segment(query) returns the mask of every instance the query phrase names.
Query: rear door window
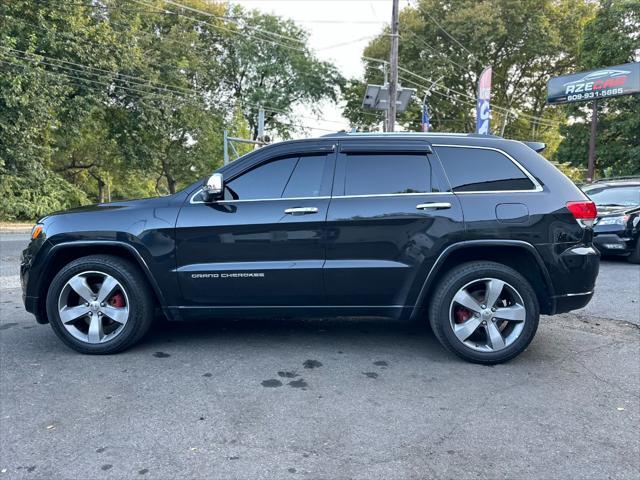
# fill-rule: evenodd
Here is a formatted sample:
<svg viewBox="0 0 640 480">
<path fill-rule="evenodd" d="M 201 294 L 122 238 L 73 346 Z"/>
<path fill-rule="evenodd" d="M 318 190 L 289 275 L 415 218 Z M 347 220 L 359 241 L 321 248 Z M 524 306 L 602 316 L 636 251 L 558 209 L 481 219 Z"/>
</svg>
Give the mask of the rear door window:
<svg viewBox="0 0 640 480">
<path fill-rule="evenodd" d="M 436 152 L 441 161 L 454 192 L 532 190 L 536 187 L 526 174 L 506 156 L 498 151 L 477 148 L 463 147 L 437 147 Z"/>
<path fill-rule="evenodd" d="M 410 193 L 426 193 L 431 192 L 431 167 L 426 155 L 422 154 L 388 154 L 384 155 L 368 154 L 348 154 L 346 160 L 345 183 L 345 195 L 405 194 Z"/>
</svg>

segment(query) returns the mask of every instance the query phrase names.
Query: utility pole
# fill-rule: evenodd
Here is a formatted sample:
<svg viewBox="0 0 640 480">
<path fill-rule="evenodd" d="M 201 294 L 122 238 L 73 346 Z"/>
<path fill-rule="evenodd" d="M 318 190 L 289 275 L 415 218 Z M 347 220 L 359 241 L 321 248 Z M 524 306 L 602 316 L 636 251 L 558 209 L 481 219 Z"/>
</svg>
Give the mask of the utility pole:
<svg viewBox="0 0 640 480">
<path fill-rule="evenodd" d="M 258 119 L 258 125 L 257 140 L 259 141 L 263 141 L 264 134 L 265 112 L 263 108 L 259 106 Z"/>
<path fill-rule="evenodd" d="M 588 165 L 587 182 L 590 183 L 594 180 L 595 163 L 595 157 L 596 143 L 598 115 L 597 104 L 597 99 L 594 99 L 592 108 L 591 129 L 590 139 L 589 144 Z"/>
<path fill-rule="evenodd" d="M 394 132 L 396 113 L 397 92 L 398 82 L 398 51 L 399 29 L 399 0 L 393 0 L 391 28 L 390 68 L 389 96 L 388 113 L 388 123 L 387 132 Z"/>
<path fill-rule="evenodd" d="M 384 78 L 383 85 L 388 87 L 388 65 L 386 61 L 384 64 L 383 62 L 383 74 Z M 387 132 L 388 130 L 388 126 L 389 110 L 385 108 L 384 112 L 383 131 L 383 132 Z"/>
</svg>

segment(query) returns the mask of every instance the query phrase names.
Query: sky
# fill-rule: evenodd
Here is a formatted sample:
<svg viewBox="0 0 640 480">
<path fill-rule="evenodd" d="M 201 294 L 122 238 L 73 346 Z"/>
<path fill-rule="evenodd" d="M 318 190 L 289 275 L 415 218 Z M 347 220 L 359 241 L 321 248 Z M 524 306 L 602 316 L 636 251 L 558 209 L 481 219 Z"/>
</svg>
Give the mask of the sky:
<svg viewBox="0 0 640 480">
<path fill-rule="evenodd" d="M 310 46 L 321 60 L 331 61 L 346 78 L 362 78 L 363 68 L 361 57 L 364 48 L 371 39 L 381 32 L 385 25 L 390 23 L 392 0 L 232 0 L 232 3 L 239 4 L 248 9 L 254 9 L 291 19 L 310 33 Z M 322 104 L 322 117 L 326 120 L 301 119 L 300 122 L 309 127 L 309 131 L 299 133 L 294 137 L 317 136 L 324 134 L 329 130 L 335 131 L 349 128 L 348 122 L 341 116 L 341 107 L 330 104 Z M 304 109 L 299 113 L 307 117 L 315 117 L 309 110 Z M 400 0 L 400 9 L 408 5 L 409 0 Z"/>
</svg>

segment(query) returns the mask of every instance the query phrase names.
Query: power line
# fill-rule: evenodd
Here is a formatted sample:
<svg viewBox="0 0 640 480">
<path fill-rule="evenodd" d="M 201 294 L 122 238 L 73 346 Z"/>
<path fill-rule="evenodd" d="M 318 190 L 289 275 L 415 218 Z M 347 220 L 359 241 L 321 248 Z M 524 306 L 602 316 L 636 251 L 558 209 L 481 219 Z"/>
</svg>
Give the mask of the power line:
<svg viewBox="0 0 640 480">
<path fill-rule="evenodd" d="M 296 23 L 322 24 L 375 24 L 379 25 L 382 24 L 386 24 L 387 22 L 379 20 L 374 20 L 370 21 L 362 20 L 313 20 L 297 19 L 291 18 L 291 20 Z"/>
<path fill-rule="evenodd" d="M 401 67 L 397 67 L 402 71 L 408 74 L 427 82 L 429 82 L 433 85 L 437 85 L 461 96 L 468 98 L 473 101 L 475 106 L 476 98 L 463 92 L 455 90 L 445 85 L 440 84 L 431 80 L 408 69 Z M 496 105 L 492 105 L 492 109 L 527 118 L 542 122 L 548 123 L 554 126 L 559 126 L 562 124 L 551 120 L 546 120 L 541 117 L 539 117 L 515 111 L 512 109 Z M 384 60 L 363 56 L 363 59 L 380 63 L 385 63 Z"/>
<path fill-rule="evenodd" d="M 468 68 L 456 62 L 451 59 L 444 53 L 436 50 L 425 41 L 416 33 L 409 30 L 405 32 L 410 34 L 413 38 L 419 40 L 422 45 L 429 50 L 435 54 L 440 56 L 447 61 L 452 64 L 462 69 L 466 72 L 468 72 Z M 416 46 L 417 46 L 415 42 L 409 39 L 408 41 Z M 400 37 L 404 39 L 404 34 Z"/>
<path fill-rule="evenodd" d="M 165 99 L 170 98 L 177 98 L 174 96 L 163 95 L 158 93 L 141 90 L 135 89 L 137 88 L 127 87 L 111 83 L 107 83 L 83 77 L 79 77 L 59 72 L 43 69 L 42 72 L 46 74 L 60 76 L 81 81 L 113 88 L 114 87 L 129 91 L 146 95 L 150 95 Z M 0 62 L 11 65 L 18 66 L 25 69 L 27 60 L 18 57 L 14 57 L 15 60 L 20 60 L 25 63 L 7 62 L 0 59 Z M 189 99 L 181 97 L 184 101 Z M 76 71 L 81 73 L 81 71 Z"/>
<path fill-rule="evenodd" d="M 401 68 L 401 70 L 406 71 L 430 83 L 431 85 L 427 86 L 405 77 L 400 76 L 399 78 L 408 83 L 434 93 L 438 95 L 446 98 L 452 101 L 469 105 L 475 108 L 475 101 L 465 100 L 449 95 L 448 93 L 452 92 L 465 97 L 474 98 L 452 89 L 442 84 L 423 77 Z M 550 127 L 557 127 L 561 125 L 560 123 L 545 119 L 541 117 L 537 117 L 511 110 L 507 111 L 515 116 L 527 116 L 543 125 Z M 443 93 L 435 89 L 435 87 L 442 87 L 447 93 Z M 385 62 L 377 59 L 369 58 L 368 59 L 380 62 Z M 375 68 L 371 64 L 366 68 Z"/>
<path fill-rule="evenodd" d="M 61 72 L 55 72 L 46 69 L 42 71 L 46 74 L 57 75 L 71 79 L 107 87 L 113 87 L 136 93 L 140 93 L 146 95 L 152 95 L 159 98 L 166 99 L 178 99 L 196 106 L 210 106 L 201 101 L 197 102 L 195 97 L 186 97 L 179 93 L 169 91 L 165 94 L 140 90 L 136 88 L 102 81 Z M 54 64 L 33 59 L 27 59 L 18 57 L 14 57 L 15 60 L 20 60 L 24 62 L 38 63 L 57 68 L 62 68 L 73 73 L 98 76 L 99 74 Z M 250 103 L 241 102 L 240 105 L 249 106 L 255 108 L 264 108 L 264 110 L 289 115 L 294 114 L 285 110 L 281 110 Z M 299 118 L 343 125 L 346 123 L 338 120 L 332 120 L 321 117 L 318 118 L 299 115 L 294 116 Z M 4 61 L 0 59 L 0 62 L 10 65 L 18 66 L 24 68 L 24 64 Z M 335 131 L 316 127 L 305 126 L 299 122 L 299 126 L 312 129 L 328 131 Z M 198 93 L 193 90 L 192 93 Z"/>
<path fill-rule="evenodd" d="M 197 19 L 191 16 L 163 9 L 150 12 L 148 13 L 165 14 L 170 14 L 175 15 L 193 22 L 198 23 L 201 25 L 205 25 L 237 35 L 242 36 L 242 38 L 252 38 L 278 46 L 307 54 L 309 52 L 305 49 L 296 47 L 282 43 L 272 39 L 265 38 L 254 36 L 256 35 L 244 34 L 230 28 Z M 153 8 L 154 7 L 139 0 L 131 0 L 147 7 Z"/>
<path fill-rule="evenodd" d="M 145 86 L 163 91 L 184 95 L 186 93 L 194 94 L 198 91 L 185 87 L 173 86 L 158 82 L 153 82 L 144 78 L 120 73 L 96 67 L 92 67 L 87 65 L 52 57 L 39 53 L 32 53 L 7 47 L 1 46 L 0 47 L 30 58 L 38 56 L 57 62 L 74 66 L 79 67 L 86 71 L 85 73 L 91 74 L 97 76 L 103 74 L 108 74 L 117 77 L 125 77 L 121 79 L 114 78 L 114 80 L 126 81 L 139 86 Z M 63 66 L 50 63 L 40 60 L 32 59 L 32 61 L 56 67 L 74 70 L 73 68 Z M 95 71 L 100 73 L 94 73 L 90 71 Z"/>
<path fill-rule="evenodd" d="M 378 35 L 369 35 L 355 39 L 339 43 L 315 49 L 317 51 L 322 51 L 331 49 L 345 46 L 360 42 L 362 41 L 371 39 L 376 37 Z"/>
<path fill-rule="evenodd" d="M 170 0 L 165 0 L 163 2 L 186 10 L 213 18 L 216 18 L 232 22 L 241 27 L 244 28 L 280 38 L 290 40 L 296 43 L 303 45 L 306 43 L 299 39 L 260 28 L 247 25 L 243 25 L 239 22 L 234 20 L 229 17 L 223 17 L 192 7 Z"/>
<path fill-rule="evenodd" d="M 404 77 L 400 77 L 402 80 L 414 85 L 430 91 L 436 94 L 457 102 L 469 105 L 475 108 L 475 103 L 467 100 L 462 100 L 459 98 L 448 95 L 426 86 Z M 560 123 L 545 119 L 541 117 L 537 117 L 522 113 L 511 110 L 506 112 L 513 115 L 517 118 L 518 116 L 529 117 L 538 122 L 538 124 L 554 128 L 560 126 Z M 442 87 L 449 91 L 448 87 L 442 85 L 434 82 L 432 82 L 432 86 L 434 85 Z"/>
<path fill-rule="evenodd" d="M 127 77 L 122 81 L 128 81 L 139 86 L 146 86 L 180 95 L 187 94 L 200 94 L 204 93 L 191 88 L 172 85 L 155 81 L 155 83 L 142 77 L 124 74 L 117 72 L 87 65 L 51 57 L 38 52 L 33 53 L 15 49 L 8 47 L 0 46 L 0 48 L 4 48 L 23 55 L 32 57 L 36 56 L 46 58 L 56 62 L 60 62 L 82 68 L 88 70 L 92 70 L 117 77 Z M 49 63 L 44 61 L 38 61 L 40 63 L 51 66 L 68 69 L 73 71 L 95 75 L 100 75 L 92 72 L 83 72 L 71 68 Z M 315 121 L 320 120 L 343 125 L 345 123 L 340 121 L 321 118 L 303 117 Z M 265 110 L 286 114 L 290 114 L 292 112 L 265 107 Z M 259 108 L 259 105 L 244 104 Z M 61 32 L 51 32 L 54 33 L 63 33 Z M 115 77 L 114 80 L 119 80 Z"/>
<path fill-rule="evenodd" d="M 433 22 L 437 25 L 439 29 L 443 31 L 447 36 L 457 44 L 479 63 L 482 64 L 482 62 L 478 59 L 474 53 L 473 53 L 452 35 L 430 14 L 426 11 L 422 9 L 420 5 L 418 5 L 418 10 L 429 18 Z"/>
</svg>

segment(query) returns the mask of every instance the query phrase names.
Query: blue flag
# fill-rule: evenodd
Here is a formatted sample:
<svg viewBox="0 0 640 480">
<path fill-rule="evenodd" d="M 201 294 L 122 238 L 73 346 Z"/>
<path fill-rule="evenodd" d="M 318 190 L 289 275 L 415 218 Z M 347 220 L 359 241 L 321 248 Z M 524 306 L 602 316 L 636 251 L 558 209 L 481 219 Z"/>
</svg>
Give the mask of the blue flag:
<svg viewBox="0 0 640 480">
<path fill-rule="evenodd" d="M 430 121 L 427 103 L 425 103 L 427 102 L 423 103 L 423 108 L 421 126 L 423 132 L 429 132 L 430 130 Z"/>
<path fill-rule="evenodd" d="M 477 106 L 476 117 L 476 133 L 488 135 L 490 132 L 490 104 L 491 84 L 492 68 L 489 67 L 484 69 L 479 79 L 478 86 Z"/>
</svg>

